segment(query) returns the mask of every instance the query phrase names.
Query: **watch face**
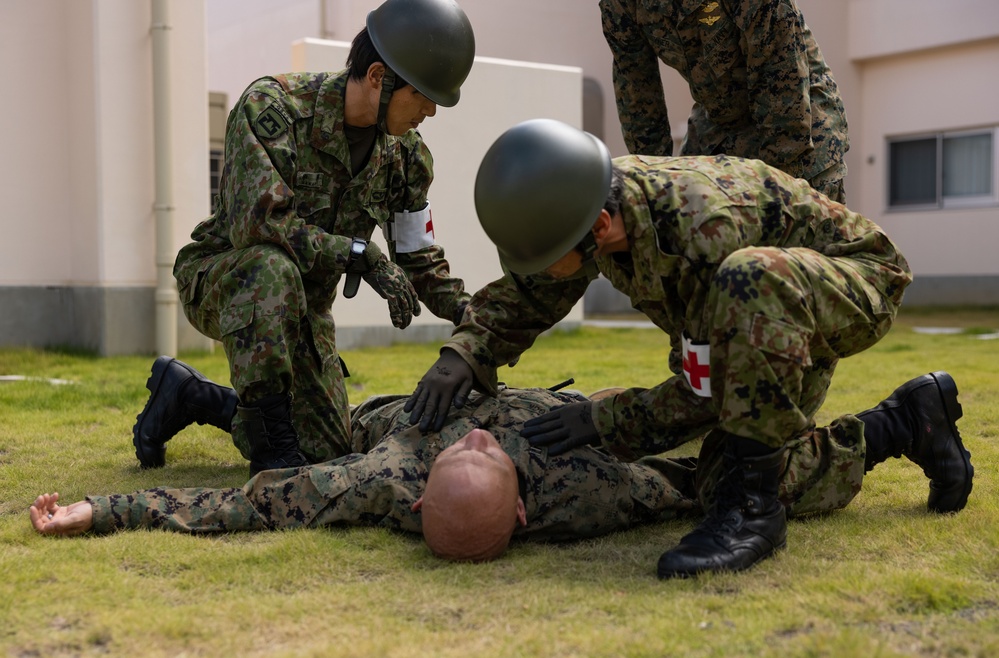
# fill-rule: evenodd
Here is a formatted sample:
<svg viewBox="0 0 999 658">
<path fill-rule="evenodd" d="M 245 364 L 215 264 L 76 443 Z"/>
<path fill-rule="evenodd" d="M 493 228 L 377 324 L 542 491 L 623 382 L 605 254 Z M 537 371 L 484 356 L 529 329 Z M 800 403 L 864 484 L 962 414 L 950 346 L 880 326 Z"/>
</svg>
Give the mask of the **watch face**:
<svg viewBox="0 0 999 658">
<path fill-rule="evenodd" d="M 366 245 L 364 242 L 358 241 L 354 241 L 351 246 L 351 251 L 355 254 L 359 255 L 363 253 L 365 249 Z"/>
</svg>

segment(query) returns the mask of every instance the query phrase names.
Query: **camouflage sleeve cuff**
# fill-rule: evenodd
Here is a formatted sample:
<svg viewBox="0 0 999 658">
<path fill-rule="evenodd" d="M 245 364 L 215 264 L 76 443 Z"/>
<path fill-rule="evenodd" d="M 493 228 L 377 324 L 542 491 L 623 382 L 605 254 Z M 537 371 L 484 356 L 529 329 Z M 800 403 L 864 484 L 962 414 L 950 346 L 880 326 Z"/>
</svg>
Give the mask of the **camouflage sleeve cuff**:
<svg viewBox="0 0 999 658">
<path fill-rule="evenodd" d="M 491 358 L 481 358 L 488 351 L 484 348 L 474 346 L 471 341 L 453 338 L 445 343 L 442 349 L 447 348 L 455 351 L 469 364 L 475 377 L 477 387 L 483 392 L 491 396 L 498 396 L 498 385 L 497 368 L 483 365 L 482 361 L 491 362 Z M 475 354 L 479 354 L 478 359 Z"/>
<path fill-rule="evenodd" d="M 617 439 L 617 429 L 615 421 L 614 405 L 616 396 L 612 396 L 595 402 L 592 405 L 591 411 L 595 429 L 600 437 L 602 446 L 609 451 L 621 450 L 618 445 L 620 443 Z M 627 456 L 634 458 L 631 454 Z"/>
<path fill-rule="evenodd" d="M 316 263 L 318 270 L 317 274 L 324 275 L 331 273 L 336 274 L 341 274 L 345 272 L 349 262 L 353 239 L 350 237 L 321 232 L 315 238 L 315 246 L 320 255 Z M 369 242 L 369 247 L 377 246 Z"/>
<path fill-rule="evenodd" d="M 112 512 L 112 506 L 110 497 L 106 496 L 87 496 L 85 500 L 91 504 L 93 512 L 93 523 L 92 532 L 96 534 L 108 534 L 124 527 L 114 516 Z"/>
</svg>

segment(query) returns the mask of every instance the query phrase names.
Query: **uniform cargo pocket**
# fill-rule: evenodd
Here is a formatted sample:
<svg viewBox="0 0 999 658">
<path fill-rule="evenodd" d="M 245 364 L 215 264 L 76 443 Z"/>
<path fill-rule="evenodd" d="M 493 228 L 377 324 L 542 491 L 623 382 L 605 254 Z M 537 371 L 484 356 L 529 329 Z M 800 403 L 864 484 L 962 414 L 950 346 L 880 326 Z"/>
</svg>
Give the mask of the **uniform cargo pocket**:
<svg viewBox="0 0 999 658">
<path fill-rule="evenodd" d="M 309 477 L 315 487 L 326 501 L 332 501 L 349 489 L 353 483 L 348 468 L 340 464 L 327 466 L 321 465 L 308 469 Z"/>
<path fill-rule="evenodd" d="M 250 302 L 239 305 L 230 307 L 222 312 L 220 319 L 220 331 L 221 335 L 227 335 L 246 328 L 251 324 L 253 320 L 255 303 Z"/>
<path fill-rule="evenodd" d="M 751 345 L 763 351 L 797 363 L 803 366 L 810 366 L 811 362 L 809 346 L 809 337 L 794 325 L 756 313 L 753 319 L 749 340 Z"/>
<path fill-rule="evenodd" d="M 310 190 L 295 190 L 295 209 L 298 216 L 304 218 L 320 215 L 331 208 L 332 204 L 332 196 L 327 193 Z"/>
<path fill-rule="evenodd" d="M 202 264 L 189 281 L 182 285 L 178 279 L 178 294 L 181 302 L 186 305 L 192 303 L 197 296 L 199 282 L 206 272 L 211 268 L 211 264 Z"/>
</svg>

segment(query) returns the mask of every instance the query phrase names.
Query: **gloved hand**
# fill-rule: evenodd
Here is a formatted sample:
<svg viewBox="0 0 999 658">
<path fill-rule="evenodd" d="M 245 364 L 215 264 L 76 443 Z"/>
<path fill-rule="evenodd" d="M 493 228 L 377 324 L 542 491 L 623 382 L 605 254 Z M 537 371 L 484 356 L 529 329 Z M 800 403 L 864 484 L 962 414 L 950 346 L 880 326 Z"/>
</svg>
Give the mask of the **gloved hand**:
<svg viewBox="0 0 999 658">
<path fill-rule="evenodd" d="M 528 439 L 531 446 L 538 447 L 548 447 L 548 455 L 557 455 L 579 446 L 600 444 L 599 436 L 592 420 L 592 401 L 586 401 L 568 404 L 554 409 L 542 415 L 525 422 L 520 436 Z"/>
<path fill-rule="evenodd" d="M 368 264 L 368 271 L 361 276 L 383 299 L 387 300 L 393 325 L 399 329 L 405 329 L 411 322 L 413 317 L 420 315 L 421 309 L 417 293 L 403 269 L 387 259 L 375 243 L 369 242 L 363 254 Z"/>
<path fill-rule="evenodd" d="M 410 423 L 415 424 L 418 420 L 420 431 L 425 432 L 433 425 L 433 431 L 438 432 L 442 429 L 449 410 L 452 405 L 457 409 L 463 408 L 475 380 L 472 368 L 456 351 L 444 347 L 438 360 L 425 374 L 404 407 L 404 412 L 411 412 Z"/>
</svg>

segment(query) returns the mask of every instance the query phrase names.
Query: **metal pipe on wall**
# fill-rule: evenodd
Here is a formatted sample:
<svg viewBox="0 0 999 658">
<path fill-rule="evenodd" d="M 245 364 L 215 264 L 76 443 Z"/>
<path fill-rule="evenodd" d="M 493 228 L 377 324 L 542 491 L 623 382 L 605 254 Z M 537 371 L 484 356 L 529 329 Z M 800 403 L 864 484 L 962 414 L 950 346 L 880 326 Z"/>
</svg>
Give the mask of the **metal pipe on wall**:
<svg viewBox="0 0 999 658">
<path fill-rule="evenodd" d="M 169 34 L 171 27 L 169 20 L 169 0 L 152 0 L 151 36 L 152 40 L 155 195 L 154 205 L 155 219 L 155 258 L 157 273 L 157 281 L 155 293 L 155 341 L 158 354 L 175 356 L 177 352 L 178 295 L 172 271 L 175 255 L 173 240 L 172 158 L 170 97 Z"/>
</svg>

